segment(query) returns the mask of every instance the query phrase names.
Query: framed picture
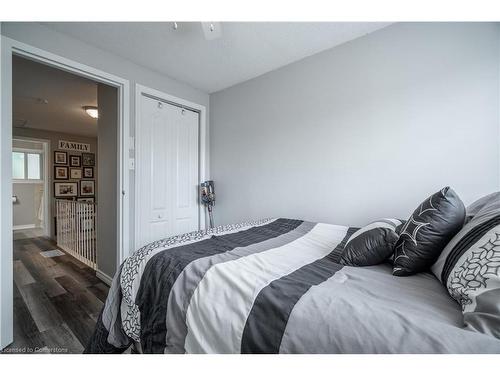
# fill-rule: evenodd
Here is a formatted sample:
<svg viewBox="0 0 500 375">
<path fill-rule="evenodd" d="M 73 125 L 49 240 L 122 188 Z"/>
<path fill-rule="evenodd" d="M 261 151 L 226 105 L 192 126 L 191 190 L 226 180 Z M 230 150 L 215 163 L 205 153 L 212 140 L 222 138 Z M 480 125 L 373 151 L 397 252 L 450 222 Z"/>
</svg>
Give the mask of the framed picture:
<svg viewBox="0 0 500 375">
<path fill-rule="evenodd" d="M 87 196 L 94 196 L 95 194 L 95 181 L 93 180 L 81 180 L 80 183 L 80 196 L 84 197 Z"/>
<path fill-rule="evenodd" d="M 58 165 L 54 166 L 54 180 L 67 180 L 68 178 L 68 167 L 64 166 L 56 166 Z"/>
<path fill-rule="evenodd" d="M 81 179 L 82 177 L 82 169 L 78 168 L 70 168 L 70 178 L 73 179 Z"/>
<path fill-rule="evenodd" d="M 85 166 L 95 166 L 95 154 L 93 153 L 82 153 L 82 165 Z"/>
<path fill-rule="evenodd" d="M 84 167 L 83 170 L 83 178 L 94 178 L 94 168 L 92 167 Z"/>
<path fill-rule="evenodd" d="M 78 183 L 76 182 L 54 182 L 54 197 L 58 198 L 62 198 L 75 197 L 78 195 Z"/>
<path fill-rule="evenodd" d="M 77 199 L 77 201 L 84 202 L 95 203 L 95 198 L 93 197 L 81 197 Z"/>
<path fill-rule="evenodd" d="M 76 155 L 70 155 L 70 166 L 75 167 L 80 167 L 81 165 L 81 157 Z"/>
<path fill-rule="evenodd" d="M 67 165 L 67 152 L 61 151 L 54 151 L 54 164 Z"/>
</svg>

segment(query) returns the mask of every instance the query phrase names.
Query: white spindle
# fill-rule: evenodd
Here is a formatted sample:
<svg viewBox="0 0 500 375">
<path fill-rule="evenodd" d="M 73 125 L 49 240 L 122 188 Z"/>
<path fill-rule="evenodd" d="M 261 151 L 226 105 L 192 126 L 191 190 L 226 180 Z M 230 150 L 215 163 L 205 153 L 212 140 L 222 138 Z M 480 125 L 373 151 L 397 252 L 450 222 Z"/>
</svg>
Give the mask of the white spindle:
<svg viewBox="0 0 500 375">
<path fill-rule="evenodd" d="M 83 256 L 87 259 L 91 259 L 89 258 L 88 245 L 88 238 L 87 233 L 88 235 L 87 224 L 87 217 L 88 205 L 84 204 L 83 203 L 80 207 L 82 213 L 83 221 L 83 229 L 84 229 L 82 234 L 83 238 L 83 248 L 82 250 L 84 255 Z"/>
</svg>

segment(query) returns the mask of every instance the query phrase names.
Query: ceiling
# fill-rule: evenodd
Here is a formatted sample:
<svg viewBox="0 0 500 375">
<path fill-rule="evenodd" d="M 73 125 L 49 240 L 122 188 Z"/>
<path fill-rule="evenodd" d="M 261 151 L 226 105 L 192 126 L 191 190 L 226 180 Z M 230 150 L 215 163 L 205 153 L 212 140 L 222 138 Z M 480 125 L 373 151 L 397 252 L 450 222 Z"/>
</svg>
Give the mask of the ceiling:
<svg viewBox="0 0 500 375">
<path fill-rule="evenodd" d="M 389 23 L 343 22 L 326 22 L 322 23 L 302 22 L 221 22 L 222 35 L 219 39 L 206 40 L 200 22 L 178 23 L 178 28 L 174 31 L 173 22 L 122 23 L 64 22 L 62 23 L 44 23 L 46 26 L 81 40 L 187 84 L 208 93 L 212 93 L 258 76 L 293 62 L 346 42 L 389 25 Z"/>
<path fill-rule="evenodd" d="M 13 60 L 13 127 L 19 127 L 48 130 L 90 137 L 97 137 L 97 121 L 86 114 L 82 107 L 88 105 L 97 106 L 97 83 L 79 76 L 26 59 L 14 55 Z"/>
</svg>

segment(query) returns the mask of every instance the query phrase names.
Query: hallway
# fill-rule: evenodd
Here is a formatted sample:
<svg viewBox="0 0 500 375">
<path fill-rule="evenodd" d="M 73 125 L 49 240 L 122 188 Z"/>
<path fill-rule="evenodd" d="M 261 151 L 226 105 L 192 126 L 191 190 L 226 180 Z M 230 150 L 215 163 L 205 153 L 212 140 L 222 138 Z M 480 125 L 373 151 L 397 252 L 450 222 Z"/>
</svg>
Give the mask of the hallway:
<svg viewBox="0 0 500 375">
<path fill-rule="evenodd" d="M 42 237 L 28 238 L 20 234 L 15 237 L 13 258 L 14 262 L 14 342 L 2 351 L 6 353 L 81 353 L 93 331 L 95 323 L 108 293 L 108 286 L 95 276 L 95 271 L 67 254 L 51 257 L 45 257 L 43 252 L 57 249 L 56 245 L 48 239 Z"/>
</svg>

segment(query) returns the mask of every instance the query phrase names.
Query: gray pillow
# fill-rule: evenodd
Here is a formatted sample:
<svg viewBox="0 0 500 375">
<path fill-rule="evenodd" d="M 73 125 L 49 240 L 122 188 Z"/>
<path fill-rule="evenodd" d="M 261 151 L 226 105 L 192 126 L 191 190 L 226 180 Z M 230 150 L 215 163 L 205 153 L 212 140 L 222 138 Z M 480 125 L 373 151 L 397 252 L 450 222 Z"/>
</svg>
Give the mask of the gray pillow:
<svg viewBox="0 0 500 375">
<path fill-rule="evenodd" d="M 371 223 L 355 232 L 349 239 L 343 251 L 339 262 L 344 265 L 357 266 L 367 266 L 379 264 L 388 259 L 394 253 L 394 246 L 399 237 L 396 232 L 396 228 L 401 227 L 402 221 L 395 219 L 383 219 Z"/>
<path fill-rule="evenodd" d="M 479 199 L 474 202 L 466 208 L 466 216 L 468 221 L 478 214 L 481 211 L 483 211 L 483 215 L 485 210 L 492 210 L 494 211 L 500 208 L 500 192 L 494 192 Z"/>
<path fill-rule="evenodd" d="M 483 204 L 477 204 L 481 199 L 473 204 L 476 208 L 471 220 L 455 235 L 445 248 L 431 269 L 447 288 L 451 296 L 461 305 L 464 317 L 464 322 L 467 328 L 493 336 L 500 339 L 500 195 L 496 193 L 483 198 Z"/>
</svg>

